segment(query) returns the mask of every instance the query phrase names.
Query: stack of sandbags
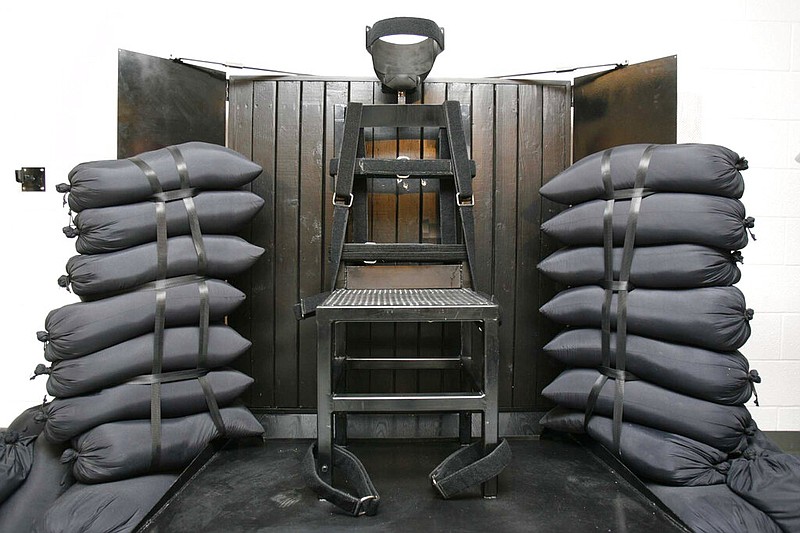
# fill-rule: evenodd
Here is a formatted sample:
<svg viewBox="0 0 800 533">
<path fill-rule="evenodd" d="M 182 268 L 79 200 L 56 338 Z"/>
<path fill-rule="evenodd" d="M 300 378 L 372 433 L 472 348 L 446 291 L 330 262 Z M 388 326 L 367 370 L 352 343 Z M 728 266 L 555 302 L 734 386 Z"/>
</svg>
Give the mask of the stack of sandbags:
<svg viewBox="0 0 800 533">
<path fill-rule="evenodd" d="M 40 436 L 45 420 L 44 412 L 47 404 L 35 406 L 24 411 L 4 430 L 0 432 L 3 442 L 0 447 L 0 531 L 17 532 L 31 531 L 34 524 L 44 513 L 74 482 L 70 466 L 61 462 L 61 457 L 68 445 L 53 443 Z"/>
<path fill-rule="evenodd" d="M 685 145 L 625 145 L 586 157 L 543 186 L 540 194 L 570 207 L 542 225 L 542 231 L 568 245 L 540 263 L 541 272 L 568 286 L 540 309 L 548 319 L 568 327 L 545 347 L 545 352 L 569 367 L 542 392 L 559 406 L 541 421 L 548 428 L 587 433 L 616 453 L 629 468 L 653 484 L 656 495 L 661 485 L 704 486 L 728 483 L 733 492 L 725 497 L 745 499 L 735 515 L 684 512 L 695 505 L 702 508 L 702 491 L 684 491 L 686 507 L 677 506 L 673 492 L 665 500 L 692 527 L 700 531 L 749 531 L 750 524 L 763 522 L 777 530 L 781 506 L 770 511 L 730 485 L 729 460 L 748 453 L 747 465 L 778 461 L 787 470 L 793 469 L 774 457 L 781 452 L 763 449 L 753 443 L 764 440 L 745 406 L 760 379 L 739 350 L 749 336 L 753 312 L 746 307 L 744 296 L 733 284 L 739 280 L 738 262 L 753 224 L 739 199 L 745 188 L 740 172 L 747 162 L 728 149 L 712 145 L 691 144 Z M 721 497 L 719 488 L 709 489 L 709 502 Z M 759 513 L 743 516 L 749 508 Z"/>
<path fill-rule="evenodd" d="M 194 142 L 142 154 L 128 159 L 80 164 L 70 174 L 70 184 L 60 186 L 76 216 L 64 233 L 75 238 L 79 254 L 67 262 L 67 275 L 58 280 L 84 300 L 49 312 L 39 339 L 45 343 L 45 357 L 52 366 L 39 365 L 34 374 L 48 374 L 47 391 L 56 398 L 45 407 L 45 422 L 40 439 L 61 446 L 59 461 L 67 466 L 78 483 L 48 508 L 37 525 L 41 531 L 130 531 L 161 496 L 182 469 L 214 438 L 262 435 L 264 429 L 246 408 L 235 403 L 253 379 L 226 367 L 251 345 L 223 321 L 243 302 L 245 295 L 224 280 L 250 268 L 264 251 L 235 235 L 263 206 L 263 199 L 241 188 L 259 175 L 261 168 L 239 154 L 220 146 Z M 145 497 L 132 500 L 130 493 Z"/>
</svg>

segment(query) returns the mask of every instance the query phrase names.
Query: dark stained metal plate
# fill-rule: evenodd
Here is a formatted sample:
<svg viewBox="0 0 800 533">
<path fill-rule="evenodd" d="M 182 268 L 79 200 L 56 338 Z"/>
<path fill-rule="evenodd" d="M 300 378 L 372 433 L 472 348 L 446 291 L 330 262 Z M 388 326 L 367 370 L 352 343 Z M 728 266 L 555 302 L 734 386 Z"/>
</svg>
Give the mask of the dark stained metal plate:
<svg viewBox="0 0 800 533">
<path fill-rule="evenodd" d="M 608 71 L 576 78 L 574 85 L 574 119 L 573 160 L 576 161 L 587 155 L 618 145 L 637 143 L 650 143 L 667 144 L 676 142 L 677 132 L 677 56 L 669 56 Z"/>
<path fill-rule="evenodd" d="M 120 49 L 118 53 L 118 158 L 125 158 L 142 152 L 188 141 L 203 141 L 225 146 L 225 107 L 227 82 L 223 73 L 134 52 Z"/>
</svg>

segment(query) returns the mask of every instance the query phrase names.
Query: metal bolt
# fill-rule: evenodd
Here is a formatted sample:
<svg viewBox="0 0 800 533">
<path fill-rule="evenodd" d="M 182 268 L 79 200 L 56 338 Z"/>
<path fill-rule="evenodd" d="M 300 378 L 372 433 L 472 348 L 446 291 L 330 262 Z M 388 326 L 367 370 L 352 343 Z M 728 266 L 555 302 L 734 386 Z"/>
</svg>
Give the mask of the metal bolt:
<svg viewBox="0 0 800 533">
<path fill-rule="evenodd" d="M 328 472 L 328 465 L 322 465 L 321 468 L 321 472 L 325 473 Z"/>
</svg>

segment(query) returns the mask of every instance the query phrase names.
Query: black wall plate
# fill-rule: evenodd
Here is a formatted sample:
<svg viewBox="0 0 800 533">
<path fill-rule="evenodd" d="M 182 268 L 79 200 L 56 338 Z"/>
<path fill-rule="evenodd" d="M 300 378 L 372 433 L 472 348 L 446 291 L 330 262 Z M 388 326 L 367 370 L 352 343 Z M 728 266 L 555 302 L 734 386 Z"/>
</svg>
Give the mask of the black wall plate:
<svg viewBox="0 0 800 533">
<path fill-rule="evenodd" d="M 21 169 L 15 171 L 16 179 L 21 185 L 21 190 L 24 192 L 34 191 L 41 192 L 45 191 L 45 167 L 22 167 Z"/>
</svg>

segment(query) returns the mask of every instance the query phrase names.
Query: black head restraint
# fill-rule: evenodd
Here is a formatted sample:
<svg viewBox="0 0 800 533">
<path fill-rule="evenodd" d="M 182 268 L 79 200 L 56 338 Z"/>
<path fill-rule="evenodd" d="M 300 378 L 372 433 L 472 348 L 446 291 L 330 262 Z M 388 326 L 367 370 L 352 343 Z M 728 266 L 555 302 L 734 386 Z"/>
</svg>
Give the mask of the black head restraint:
<svg viewBox="0 0 800 533">
<path fill-rule="evenodd" d="M 434 22 L 427 19 L 408 17 L 398 17 L 378 21 L 371 27 L 366 27 L 366 48 L 372 56 L 374 69 L 385 90 L 389 92 L 413 92 L 428 75 L 438 54 L 444 50 L 444 31 Z M 421 41 L 409 44 L 391 43 L 381 38 L 395 35 L 416 35 L 426 38 Z"/>
</svg>

